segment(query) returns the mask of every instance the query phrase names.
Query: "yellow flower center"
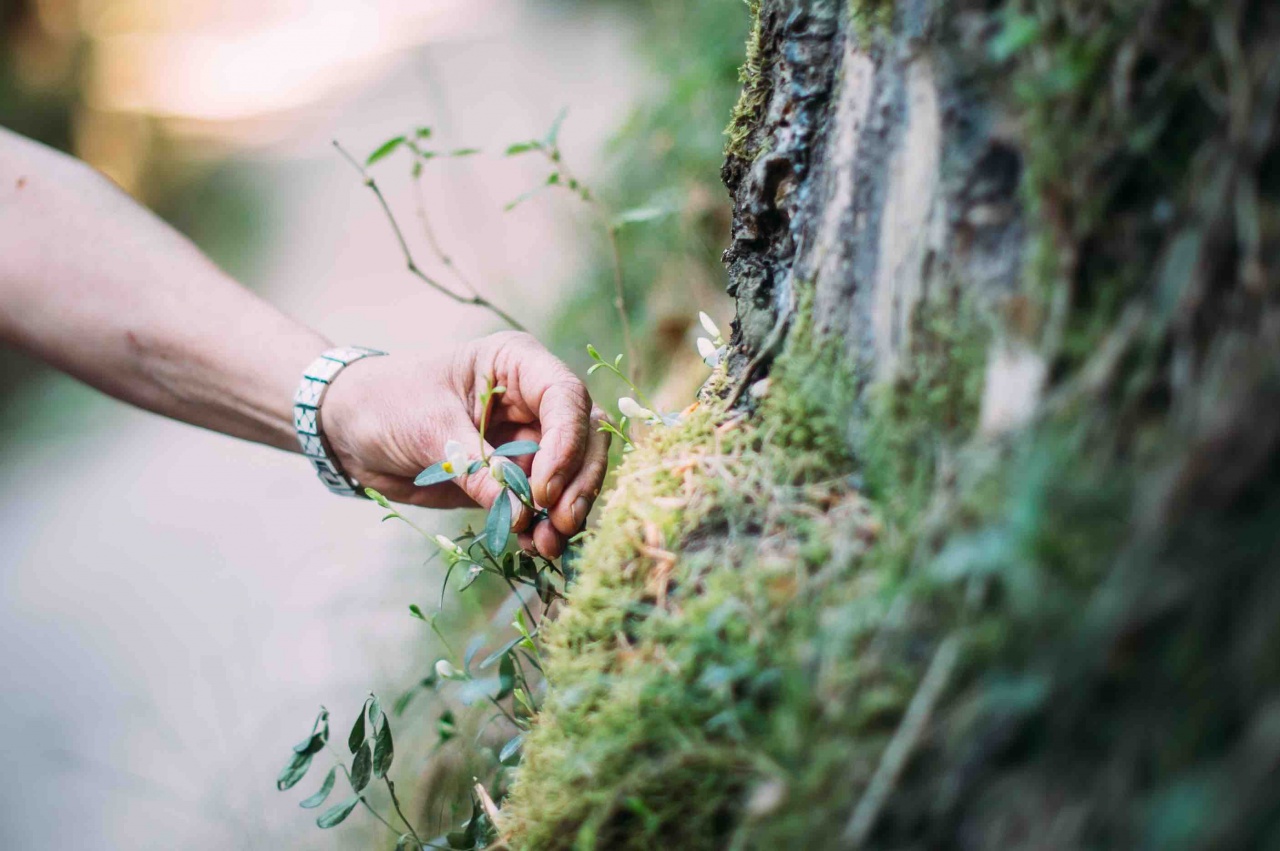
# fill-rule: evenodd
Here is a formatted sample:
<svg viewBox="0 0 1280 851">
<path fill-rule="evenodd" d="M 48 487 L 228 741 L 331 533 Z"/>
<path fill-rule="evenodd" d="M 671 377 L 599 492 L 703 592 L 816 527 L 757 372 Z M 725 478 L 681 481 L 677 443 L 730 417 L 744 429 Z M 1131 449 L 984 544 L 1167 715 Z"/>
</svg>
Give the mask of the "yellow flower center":
<svg viewBox="0 0 1280 851">
<path fill-rule="evenodd" d="M 455 471 L 453 465 L 450 461 L 446 461 L 442 463 L 442 468 L 445 472 L 450 473 L 454 473 Z"/>
</svg>

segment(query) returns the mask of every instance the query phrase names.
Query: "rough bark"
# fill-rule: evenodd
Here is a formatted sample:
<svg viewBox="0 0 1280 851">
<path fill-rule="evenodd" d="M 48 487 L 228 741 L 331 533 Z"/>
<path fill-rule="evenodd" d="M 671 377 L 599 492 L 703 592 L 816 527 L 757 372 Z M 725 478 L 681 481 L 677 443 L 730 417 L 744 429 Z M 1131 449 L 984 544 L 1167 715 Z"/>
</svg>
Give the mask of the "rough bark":
<svg viewBox="0 0 1280 851">
<path fill-rule="evenodd" d="M 1280 165 L 1280 7 L 1263 0 L 898 0 L 759 0 L 723 175 L 734 201 L 733 241 L 724 254 L 738 311 L 727 366 L 705 389 L 702 410 L 648 438 L 622 467 L 564 614 L 546 629 L 548 694 L 501 824 L 511 842 L 529 847 L 1255 848 L 1280 846 Z"/>
</svg>

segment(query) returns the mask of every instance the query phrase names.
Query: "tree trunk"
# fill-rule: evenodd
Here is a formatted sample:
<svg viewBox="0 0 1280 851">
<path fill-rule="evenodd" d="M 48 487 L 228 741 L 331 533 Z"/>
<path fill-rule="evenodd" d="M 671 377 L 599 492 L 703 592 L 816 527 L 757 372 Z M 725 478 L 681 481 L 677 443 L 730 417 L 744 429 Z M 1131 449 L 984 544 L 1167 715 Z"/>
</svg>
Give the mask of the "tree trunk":
<svg viewBox="0 0 1280 851">
<path fill-rule="evenodd" d="M 706 388 L 703 407 L 720 411 L 707 431 L 656 437 L 625 466 L 566 612 L 549 630 L 548 699 L 509 805 L 511 839 L 536 847 L 1280 848 L 1280 156 L 1280 8 L 1267 0 L 849 0 L 760 0 L 722 176 L 734 200 L 732 243 L 724 254 L 737 311 L 725 372 Z M 667 464 L 672 483 L 646 471 Z"/>
</svg>

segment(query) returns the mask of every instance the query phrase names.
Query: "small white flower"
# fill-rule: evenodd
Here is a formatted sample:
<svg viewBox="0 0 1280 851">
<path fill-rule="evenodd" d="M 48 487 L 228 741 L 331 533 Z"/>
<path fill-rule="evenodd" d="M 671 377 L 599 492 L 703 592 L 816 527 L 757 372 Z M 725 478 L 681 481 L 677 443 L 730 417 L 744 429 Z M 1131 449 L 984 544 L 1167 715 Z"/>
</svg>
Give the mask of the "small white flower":
<svg viewBox="0 0 1280 851">
<path fill-rule="evenodd" d="M 446 659 L 439 659 L 435 664 L 435 671 L 438 677 L 445 679 L 450 679 L 455 677 L 458 673 L 456 668 Z"/>
<path fill-rule="evenodd" d="M 712 368 L 716 367 L 720 361 L 720 350 L 711 340 L 705 337 L 698 337 L 696 343 L 699 354 L 705 363 Z"/>
<path fill-rule="evenodd" d="M 445 461 L 441 464 L 445 472 L 459 474 L 464 473 L 469 465 L 469 457 L 462 444 L 455 440 L 448 440 L 445 447 Z"/>
<path fill-rule="evenodd" d="M 657 414 L 641 405 L 630 397 L 621 397 L 618 401 L 618 407 L 620 412 L 625 416 L 631 419 L 647 422 L 660 421 L 661 419 Z"/>
<path fill-rule="evenodd" d="M 717 345 L 721 345 L 723 339 L 720 330 L 716 324 L 707 313 L 699 311 L 699 317 L 700 323 Z"/>
</svg>

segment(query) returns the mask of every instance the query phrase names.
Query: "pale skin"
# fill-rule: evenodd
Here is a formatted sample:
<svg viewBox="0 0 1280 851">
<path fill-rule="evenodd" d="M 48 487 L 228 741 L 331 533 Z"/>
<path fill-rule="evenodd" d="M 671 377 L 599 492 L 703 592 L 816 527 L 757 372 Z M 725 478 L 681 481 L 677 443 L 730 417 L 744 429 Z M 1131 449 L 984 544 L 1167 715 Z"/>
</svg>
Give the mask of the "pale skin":
<svg viewBox="0 0 1280 851">
<path fill-rule="evenodd" d="M 239 285 L 199 252 L 196 247 L 85 164 L 0 128 L 0 342 L 23 350 L 117 398 L 168 417 L 291 452 L 299 451 L 292 420 L 292 396 L 304 368 L 333 343 Z M 501 488 L 485 471 L 427 488 L 413 486 L 414 475 L 444 457 L 445 442 L 457 439 L 480 455 L 478 396 L 486 379 L 508 389 L 493 402 L 487 435 L 490 446 L 514 439 L 538 440 L 542 448 L 535 456 L 516 459 L 530 476 L 536 503 L 548 509 L 548 519 L 529 529 L 530 512 L 520 511 L 515 521 L 521 546 L 555 558 L 584 523 L 606 473 L 609 436 L 596 430 L 600 415 L 581 380 L 530 335 L 507 331 L 462 344 L 444 358 L 399 354 L 354 362 L 333 382 L 322 408 L 322 425 L 341 464 L 352 478 L 396 501 L 435 508 L 490 506 Z M 301 464 L 298 487 L 322 487 Z"/>
</svg>

